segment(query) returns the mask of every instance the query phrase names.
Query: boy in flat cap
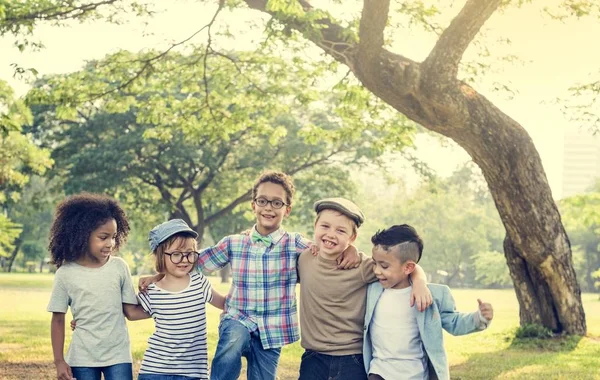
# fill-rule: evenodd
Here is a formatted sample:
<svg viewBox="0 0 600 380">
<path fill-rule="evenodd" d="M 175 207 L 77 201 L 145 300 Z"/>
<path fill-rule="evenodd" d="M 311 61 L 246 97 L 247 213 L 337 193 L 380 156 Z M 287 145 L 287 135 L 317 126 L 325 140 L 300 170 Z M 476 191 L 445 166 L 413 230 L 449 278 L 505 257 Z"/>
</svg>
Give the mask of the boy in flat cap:
<svg viewBox="0 0 600 380">
<path fill-rule="evenodd" d="M 373 270 L 374 266 L 373 260 L 361 252 L 362 260 L 358 270 L 338 271 L 336 260 L 347 247 L 356 239 L 358 229 L 364 221 L 364 214 L 353 202 L 342 198 L 328 198 L 316 202 L 314 206 L 316 213 L 314 243 L 318 250 L 318 255 L 313 255 L 309 248 L 300 255 L 298 263 L 298 271 L 301 285 L 300 298 L 300 310 L 301 344 L 305 351 L 302 356 L 300 368 L 300 380 L 326 380 L 332 377 L 347 380 L 366 380 L 367 376 L 363 360 L 363 327 L 365 314 L 367 285 L 377 281 Z M 427 287 L 423 270 L 418 265 L 412 275 L 414 294 L 426 294 L 432 299 Z M 421 312 L 428 305 L 417 305 Z"/>
</svg>

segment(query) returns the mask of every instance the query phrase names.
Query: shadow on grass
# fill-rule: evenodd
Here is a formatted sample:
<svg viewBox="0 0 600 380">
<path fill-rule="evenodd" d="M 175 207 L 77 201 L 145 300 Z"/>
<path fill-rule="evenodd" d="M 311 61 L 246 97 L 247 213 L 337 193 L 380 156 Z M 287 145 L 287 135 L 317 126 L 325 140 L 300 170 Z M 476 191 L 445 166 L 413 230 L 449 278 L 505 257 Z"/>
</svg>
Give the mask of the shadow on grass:
<svg viewBox="0 0 600 380">
<path fill-rule="evenodd" d="M 35 379 L 56 379 L 56 371 L 52 362 L 48 361 L 49 362 L 2 362 L 0 366 L 0 379 L 10 380 Z"/>
<path fill-rule="evenodd" d="M 572 379 L 596 379 L 600 378 L 597 372 L 600 349 L 600 341 L 592 337 L 569 336 L 544 339 L 531 338 L 519 339 L 513 339 L 507 348 L 499 351 L 473 354 L 464 363 L 450 367 L 451 379 L 457 380 L 506 378 L 523 379 L 557 378 Z"/>
</svg>

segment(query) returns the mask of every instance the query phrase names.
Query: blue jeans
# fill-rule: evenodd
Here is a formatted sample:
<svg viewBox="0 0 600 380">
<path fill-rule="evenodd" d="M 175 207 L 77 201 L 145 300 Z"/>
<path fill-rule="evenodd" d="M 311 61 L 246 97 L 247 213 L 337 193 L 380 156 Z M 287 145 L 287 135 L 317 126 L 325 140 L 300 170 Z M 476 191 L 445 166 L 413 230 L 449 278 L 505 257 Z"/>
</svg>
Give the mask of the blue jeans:
<svg viewBox="0 0 600 380">
<path fill-rule="evenodd" d="M 247 358 L 247 380 L 275 380 L 281 348 L 269 349 L 263 349 L 258 330 L 251 333 L 245 326 L 236 320 L 228 319 L 223 319 L 219 326 L 219 340 L 215 355 L 212 361 L 210 379 L 213 380 L 237 380 L 240 374 L 242 365 L 241 357 Z"/>
<path fill-rule="evenodd" d="M 189 376 L 176 375 L 154 374 L 139 374 L 138 379 L 136 380 L 193 380 L 197 380 L 197 378 L 187 377 Z"/>
<path fill-rule="evenodd" d="M 101 374 L 104 374 L 104 380 L 133 380 L 132 367 L 132 363 L 121 363 L 104 367 L 71 367 L 74 378 L 78 380 L 101 380 Z"/>
<path fill-rule="evenodd" d="M 299 380 L 367 380 L 367 375 L 365 371 L 364 363 L 362 354 L 358 354 L 339 356 L 335 356 L 318 353 L 317 351 L 306 350 L 303 354 L 301 359 Z"/>
</svg>

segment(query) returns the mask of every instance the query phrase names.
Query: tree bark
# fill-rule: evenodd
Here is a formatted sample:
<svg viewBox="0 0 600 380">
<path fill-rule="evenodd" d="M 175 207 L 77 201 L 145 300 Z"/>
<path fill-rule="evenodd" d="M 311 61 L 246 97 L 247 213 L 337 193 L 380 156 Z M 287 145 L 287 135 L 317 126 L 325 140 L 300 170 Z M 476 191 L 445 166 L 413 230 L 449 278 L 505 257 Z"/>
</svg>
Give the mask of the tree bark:
<svg viewBox="0 0 600 380">
<path fill-rule="evenodd" d="M 231 268 L 230 264 L 228 264 L 220 270 L 221 283 L 228 283 L 231 271 Z"/>
<path fill-rule="evenodd" d="M 358 42 L 340 26 L 325 16 L 316 21 L 320 28 L 307 31 L 307 23 L 278 13 L 271 13 L 281 22 L 300 31 L 325 52 L 341 63 L 346 64 L 367 89 L 401 113 L 424 127 L 449 137 L 465 149 L 482 171 L 506 230 L 505 254 L 520 306 L 520 323 L 540 323 L 556 332 L 585 335 L 586 325 L 579 287 L 573 267 L 570 244 L 555 203 L 538 153 L 530 137 L 521 126 L 471 87 L 456 78 L 458 65 L 464 52 L 481 27 L 500 5 L 501 0 L 468 0 L 462 10 L 444 32 L 426 60 L 420 63 L 388 51 L 381 46 L 383 40 L 382 35 L 387 19 L 389 1 L 365 0 L 359 35 L 363 43 Z M 251 8 L 266 12 L 266 0 L 244 0 Z M 300 1 L 306 13 L 315 11 L 307 2 Z"/>
<path fill-rule="evenodd" d="M 8 260 L 8 264 L 6 268 L 6 272 L 11 272 L 14 261 L 19 251 L 22 244 L 22 240 L 20 237 L 15 240 L 14 244 L 14 248 Z"/>
</svg>

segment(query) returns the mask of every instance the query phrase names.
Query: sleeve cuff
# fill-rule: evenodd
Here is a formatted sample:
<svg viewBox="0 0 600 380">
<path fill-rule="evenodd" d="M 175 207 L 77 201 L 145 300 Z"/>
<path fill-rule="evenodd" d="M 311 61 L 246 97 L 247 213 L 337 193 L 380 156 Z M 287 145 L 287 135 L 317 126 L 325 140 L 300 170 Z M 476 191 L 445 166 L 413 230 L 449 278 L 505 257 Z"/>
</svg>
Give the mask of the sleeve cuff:
<svg viewBox="0 0 600 380">
<path fill-rule="evenodd" d="M 484 330 L 488 328 L 491 323 L 491 321 L 486 319 L 483 315 L 482 315 L 480 310 L 477 310 L 474 314 L 475 323 L 478 327 L 479 330 Z"/>
</svg>

